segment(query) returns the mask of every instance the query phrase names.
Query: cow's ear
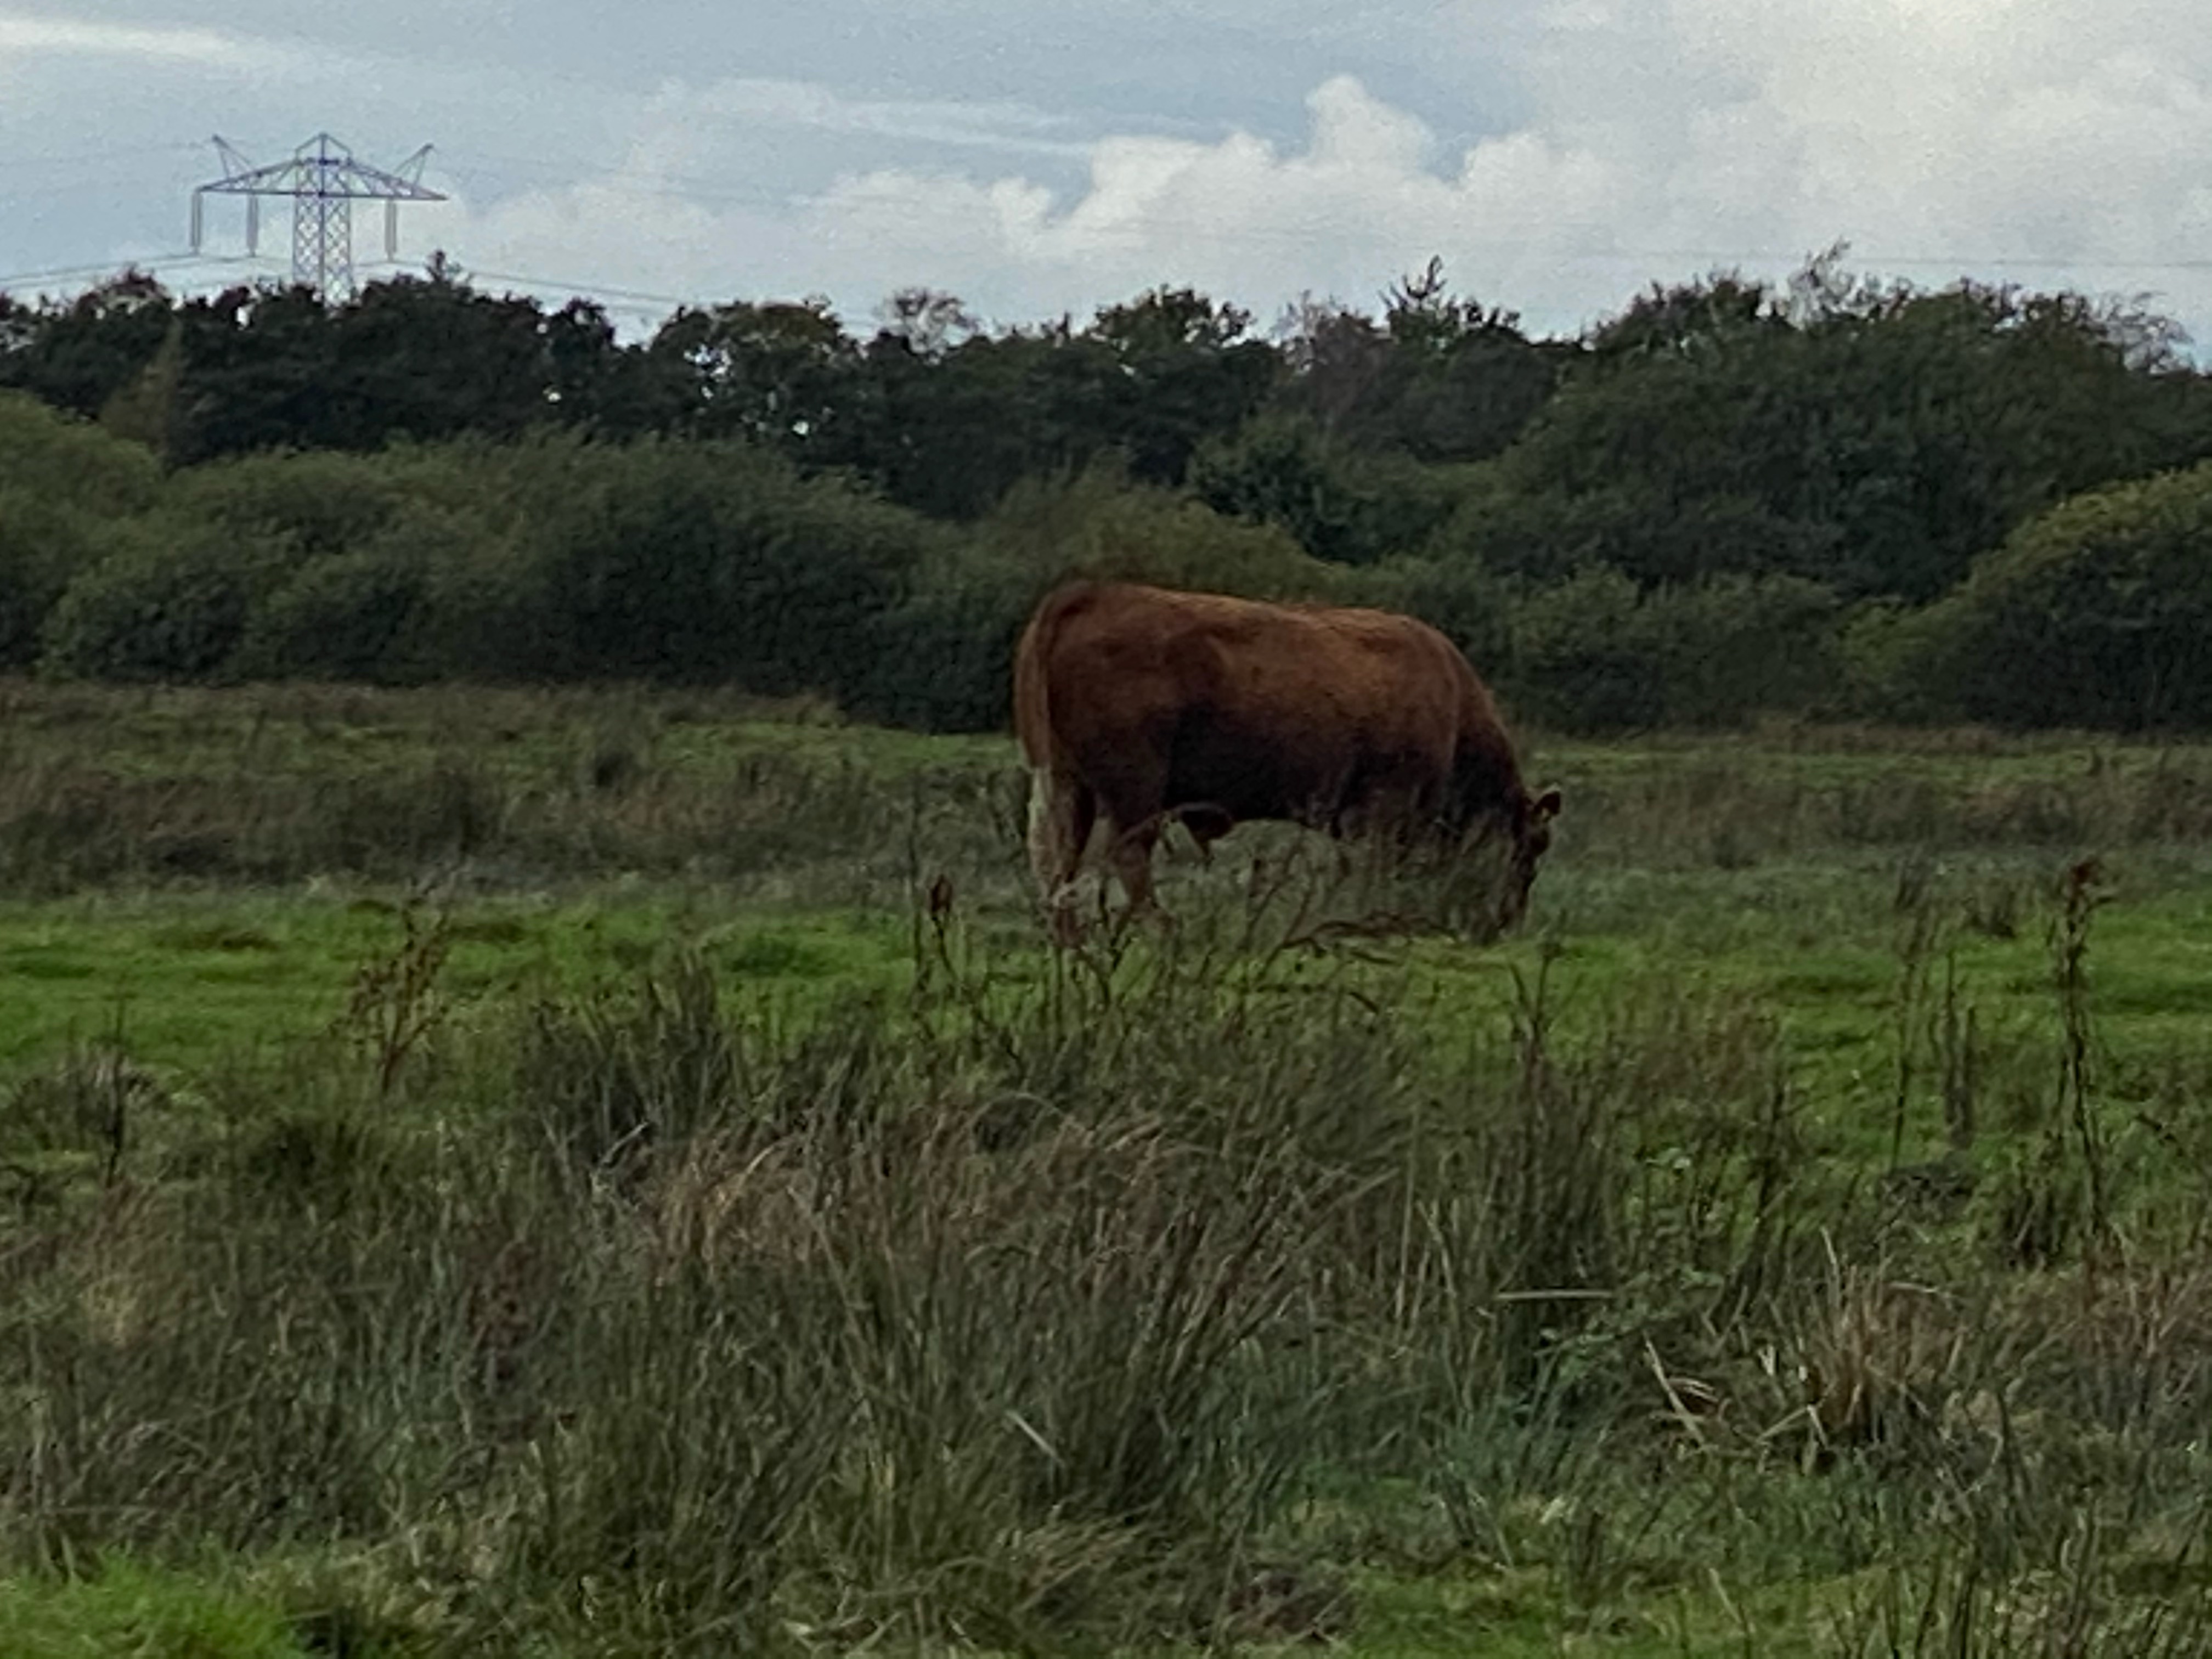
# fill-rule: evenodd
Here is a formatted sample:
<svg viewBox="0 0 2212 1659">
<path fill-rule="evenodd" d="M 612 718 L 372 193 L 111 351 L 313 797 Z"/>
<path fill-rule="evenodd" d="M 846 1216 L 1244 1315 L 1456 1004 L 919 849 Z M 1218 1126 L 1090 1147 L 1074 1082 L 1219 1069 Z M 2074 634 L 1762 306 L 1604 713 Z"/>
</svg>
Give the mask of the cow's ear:
<svg viewBox="0 0 2212 1659">
<path fill-rule="evenodd" d="M 1532 803 L 1531 816 L 1536 822 L 1547 822 L 1557 815 L 1562 804 L 1562 795 L 1559 787 L 1553 786 L 1546 788 Z"/>
</svg>

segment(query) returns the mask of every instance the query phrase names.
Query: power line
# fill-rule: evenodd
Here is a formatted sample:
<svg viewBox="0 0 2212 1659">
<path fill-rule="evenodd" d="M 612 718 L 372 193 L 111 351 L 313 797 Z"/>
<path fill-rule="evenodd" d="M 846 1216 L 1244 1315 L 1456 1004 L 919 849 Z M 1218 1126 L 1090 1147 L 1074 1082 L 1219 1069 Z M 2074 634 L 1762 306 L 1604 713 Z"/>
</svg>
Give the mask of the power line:
<svg viewBox="0 0 2212 1659">
<path fill-rule="evenodd" d="M 116 161 L 135 160 L 156 154 L 180 154 L 198 149 L 198 144 L 184 141 L 174 141 L 167 143 L 131 146 L 98 151 L 56 155 L 11 155 L 0 159 L 0 172 L 10 172 L 29 167 L 97 165 Z"/>
<path fill-rule="evenodd" d="M 597 188 L 653 199 L 713 203 L 803 212 L 851 203 L 852 198 L 745 185 L 684 174 L 592 179 L 559 162 L 462 149 L 459 166 L 449 150 L 442 169 L 459 177 L 512 181 L 514 173 L 534 173 L 567 190 Z M 2181 276 L 2212 272 L 2212 258 L 2123 258 L 1981 252 L 1969 255 L 1923 253 L 1862 254 L 1853 262 L 1861 269 L 2045 271 Z M 1489 263 L 1523 258 L 1576 264 L 1795 264 L 1808 258 L 1807 252 L 1735 248 L 1534 248 L 1525 245 L 1497 248 L 1485 256 Z M 1308 242 L 1334 222 L 1332 215 L 1310 211 L 1274 222 L 1204 226 L 1193 240 L 1218 245 L 1255 246 Z M 485 271 L 487 276 L 668 305 L 688 303 L 678 295 Z M 882 196 L 866 201 L 867 212 L 921 225 L 936 221 L 940 210 L 912 196 Z M 16 168 L 82 159 L 86 162 L 191 147 L 165 144 L 100 152 L 81 158 L 9 158 L 0 168 Z M 0 279 L 0 283 L 57 278 L 105 269 L 88 264 Z M 247 194 L 246 177 L 234 168 L 225 179 L 204 190 Z M 295 181 L 278 193 L 295 195 L 307 208 L 316 193 Z M 1147 232 L 1138 227 L 1127 239 L 1132 247 L 1142 246 Z M 298 170 L 298 157 L 261 173 Z M 420 199 L 443 198 L 408 179 Z M 332 229 L 325 223 L 317 239 L 317 252 Z M 158 255 L 149 262 L 174 262 L 185 255 Z M 387 243 L 395 202 L 387 197 Z M 419 175 L 422 152 L 409 165 Z M 312 284 L 317 273 L 294 273 Z M 326 211 L 344 206 L 332 196 Z M 487 169 L 471 157 L 495 164 Z"/>
<path fill-rule="evenodd" d="M 1929 266 L 1963 269 L 1986 267 L 2074 270 L 2144 270 L 2170 272 L 2212 270 L 2212 259 L 2123 260 L 2021 255 L 1869 255 L 1855 262 L 1863 266 Z M 1629 251 L 1551 251 L 1546 257 L 1584 262 L 1802 263 L 1808 256 L 1803 252 L 1675 250 Z"/>
<path fill-rule="evenodd" d="M 494 281 L 519 283 L 532 288 L 543 288 L 594 297 L 605 295 L 657 305 L 682 306 L 697 303 L 696 296 L 684 297 L 599 283 L 571 282 L 567 280 L 465 267 L 462 268 L 465 277 L 481 277 Z"/>
<path fill-rule="evenodd" d="M 0 276 L 0 290 L 33 282 L 118 275 L 133 269 L 151 271 L 156 268 L 192 264 L 222 264 L 248 262 L 255 256 L 229 256 L 203 254 L 187 251 L 149 254 L 125 259 Z"/>
</svg>

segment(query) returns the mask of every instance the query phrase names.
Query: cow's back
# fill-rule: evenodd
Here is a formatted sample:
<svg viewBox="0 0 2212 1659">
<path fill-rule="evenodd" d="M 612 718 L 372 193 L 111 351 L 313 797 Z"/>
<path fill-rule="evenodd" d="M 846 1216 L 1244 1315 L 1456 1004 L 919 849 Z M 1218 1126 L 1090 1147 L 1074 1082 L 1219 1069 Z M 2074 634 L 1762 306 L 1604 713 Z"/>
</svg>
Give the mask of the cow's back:
<svg viewBox="0 0 2212 1659">
<path fill-rule="evenodd" d="M 1481 691 L 1457 649 L 1424 623 L 1381 611 L 1280 605 L 1132 585 L 1084 583 L 1057 590 L 1039 606 L 1023 637 L 1016 669 L 1016 729 L 1032 766 L 1053 766 L 1098 787 L 1113 817 L 1204 803 L 1236 818 L 1309 816 L 1336 808 L 1376 780 L 1438 790 L 1450 775 L 1462 721 Z"/>
</svg>

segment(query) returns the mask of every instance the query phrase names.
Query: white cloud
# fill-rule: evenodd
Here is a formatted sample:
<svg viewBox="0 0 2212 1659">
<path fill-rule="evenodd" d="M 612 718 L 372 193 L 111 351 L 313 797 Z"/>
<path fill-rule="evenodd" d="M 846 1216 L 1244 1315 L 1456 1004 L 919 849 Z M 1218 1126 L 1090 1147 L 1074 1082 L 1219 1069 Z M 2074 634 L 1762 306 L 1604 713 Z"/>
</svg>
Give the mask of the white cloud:
<svg viewBox="0 0 2212 1659">
<path fill-rule="evenodd" d="M 250 75 L 281 75 L 298 71 L 316 62 L 309 53 L 263 40 L 233 35 L 207 28 L 109 24 L 78 21 L 15 12 L 0 12 L 0 58 L 59 56 L 124 58 L 224 70 Z"/>
<path fill-rule="evenodd" d="M 432 181 L 455 188 L 455 204 L 403 216 L 410 255 L 442 245 L 471 269 L 544 274 L 702 301 L 826 292 L 855 318 L 902 285 L 949 289 L 1001 323 L 1092 310 L 1159 283 L 1188 283 L 1262 313 L 1304 290 L 1368 305 L 1390 280 L 1441 253 L 1455 289 L 1521 311 L 1535 328 L 1566 331 L 1618 309 L 1638 289 L 1733 263 L 1771 274 L 1843 237 L 1860 265 L 1937 285 L 1963 274 L 2095 289 L 2151 289 L 2203 337 L 2211 328 L 2212 204 L 2212 28 L 2195 0 L 1370 0 L 1352 13 L 1300 0 L 1210 13 L 1188 64 L 1080 54 L 1011 0 L 919 0 L 890 46 L 861 27 L 851 0 L 784 4 L 740 76 L 714 78 L 734 35 L 703 41 L 641 8 L 635 41 L 665 36 L 653 72 L 623 81 L 488 54 L 339 74 L 280 29 L 272 0 L 225 28 L 191 26 L 186 0 L 130 0 L 137 21 L 93 23 L 0 9 L 0 76 L 47 87 L 100 75 L 111 89 L 169 66 L 173 82 L 222 70 L 220 115 L 188 131 L 230 130 L 231 70 L 266 76 L 291 101 L 248 131 L 370 134 L 405 88 L 404 141 L 435 140 Z M 775 49 L 802 9 L 850 38 L 849 80 L 805 79 Z M 1082 25 L 1150 42 L 1172 34 L 1170 10 L 1151 0 L 1099 0 Z M 1270 97 L 1226 102 L 1297 51 L 1305 110 Z M 1098 98 L 1127 107 L 1171 70 L 1197 89 L 1187 105 L 1161 93 L 1142 118 L 1100 117 Z"/>
<path fill-rule="evenodd" d="M 514 199 L 453 228 L 457 252 L 495 269 L 594 271 L 612 283 L 708 298 L 827 291 L 852 315 L 910 283 L 951 289 L 1001 321 L 1090 310 L 1159 283 L 1187 283 L 1266 313 L 1303 290 L 1366 304 L 1392 278 L 1440 252 L 1458 289 L 1522 311 L 1537 327 L 1569 330 L 1618 307 L 1638 287 L 1762 255 L 1776 270 L 1843 236 L 1864 264 L 1952 257 L 1954 267 L 1912 265 L 1902 274 L 1937 284 L 1996 258 L 2084 262 L 2079 271 L 2033 263 L 2031 281 L 2130 289 L 2164 276 L 2169 296 L 2203 311 L 2208 283 L 2188 271 L 2097 270 L 2096 261 L 2180 261 L 2211 252 L 2212 198 L 2195 183 L 2194 160 L 2212 149 L 2212 97 L 2187 71 L 2123 44 L 2102 57 L 2067 57 L 2005 35 L 1998 5 L 1971 27 L 1924 0 L 1850 0 L 1814 17 L 1783 0 L 1765 0 L 1771 27 L 1723 31 L 1721 0 L 1674 0 L 1669 49 L 1685 68 L 1677 85 L 1598 118 L 1585 86 L 1520 128 L 1444 155 L 1425 124 L 1341 76 L 1314 89 L 1304 141 L 1288 148 L 1241 130 L 1210 142 L 1128 134 L 1096 139 L 1079 187 L 1060 191 L 1024 175 L 895 165 L 852 172 L 811 196 L 731 203 L 631 195 L 623 181 L 701 173 L 726 153 L 729 121 L 914 133 L 917 128 L 1032 134 L 1049 125 L 1030 111 L 851 104 L 814 88 L 750 82 L 663 93 L 617 174 L 593 185 Z M 1578 0 L 1564 25 L 1589 38 L 1590 0 Z M 1617 59 L 1595 75 L 1668 74 Z"/>
<path fill-rule="evenodd" d="M 785 80 L 738 78 L 719 82 L 695 98 L 678 84 L 666 88 L 656 106 L 664 116 L 686 111 L 704 120 L 718 119 L 760 127 L 805 130 L 946 145 L 1079 155 L 1080 144 L 1048 136 L 1066 123 L 1032 106 L 1008 100 L 907 100 L 852 99 L 817 84 Z"/>
</svg>

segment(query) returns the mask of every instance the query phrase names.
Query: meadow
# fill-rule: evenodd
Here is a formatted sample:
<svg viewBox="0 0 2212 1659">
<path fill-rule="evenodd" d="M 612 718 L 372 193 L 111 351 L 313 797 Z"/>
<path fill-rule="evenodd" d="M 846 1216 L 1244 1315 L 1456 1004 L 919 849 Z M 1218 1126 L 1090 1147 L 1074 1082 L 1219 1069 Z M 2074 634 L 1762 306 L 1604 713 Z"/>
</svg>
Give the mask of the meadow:
<svg viewBox="0 0 2212 1659">
<path fill-rule="evenodd" d="M 1177 922 L 1047 951 L 1021 854 L 1023 780 L 1006 738 L 933 738 L 845 723 L 826 707 L 703 691 L 98 688 L 0 680 L 0 1621 L 9 1650 L 364 1655 L 1145 1650 L 1334 1641 L 1358 1653 L 2191 1654 L 2212 1650 L 2206 1442 L 2212 1358 L 2212 746 L 1792 725 L 1589 744 L 1533 734 L 1529 772 L 1567 799 L 1528 927 L 1499 941 L 1421 925 L 1421 900 L 1294 830 L 1242 830 L 1205 863 L 1171 845 L 1163 894 Z"/>
</svg>

